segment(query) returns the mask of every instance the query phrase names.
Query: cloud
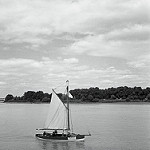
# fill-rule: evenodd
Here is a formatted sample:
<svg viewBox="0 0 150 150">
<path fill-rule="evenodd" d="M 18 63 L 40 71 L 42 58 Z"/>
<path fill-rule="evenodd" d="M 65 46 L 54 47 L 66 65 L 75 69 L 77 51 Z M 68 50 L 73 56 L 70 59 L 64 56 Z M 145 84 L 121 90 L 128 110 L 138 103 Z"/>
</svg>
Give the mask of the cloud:
<svg viewBox="0 0 150 150">
<path fill-rule="evenodd" d="M 150 65 L 149 58 L 150 36 L 150 21 L 149 17 L 150 3 L 148 0 L 125 0 L 103 0 L 99 1 L 91 0 L 77 0 L 73 1 L 69 0 L 19 0 L 0 0 L 0 41 L 1 49 L 0 54 L 2 59 L 0 59 L 0 83 L 5 82 L 3 89 L 5 91 L 21 91 L 41 89 L 42 90 L 50 90 L 49 88 L 59 84 L 62 81 L 69 79 L 73 81 L 72 85 L 77 88 L 81 87 L 98 86 L 103 88 L 107 87 L 127 84 L 130 85 L 149 85 L 149 74 L 148 76 Z M 101 59 L 103 56 L 109 58 L 109 63 L 113 60 L 117 60 L 103 69 L 99 64 L 91 66 L 89 62 L 84 60 L 86 56 L 94 59 L 96 58 Z M 36 53 L 31 50 L 37 49 Z M 118 68 L 115 64 L 118 63 Z M 23 51 L 29 51 L 26 53 Z M 122 61 L 122 64 L 118 61 Z M 116 66 L 111 66 L 113 64 Z"/>
<path fill-rule="evenodd" d="M 111 82 L 107 82 L 108 84 L 112 82 L 116 79 L 121 76 L 125 74 L 129 74 L 131 72 L 127 70 L 117 70 L 113 67 L 112 67 L 105 69 L 97 69 L 84 65 L 80 65 L 78 61 L 78 59 L 74 58 L 66 59 L 62 59 L 60 58 L 56 60 L 52 60 L 46 57 L 44 57 L 39 61 L 30 59 L 12 58 L 13 59 L 0 60 L 0 81 L 2 85 L 3 81 L 5 83 L 3 88 L 7 88 L 9 93 L 9 90 L 14 90 L 17 94 L 21 89 L 22 94 L 25 90 L 43 90 L 47 91 L 59 84 L 68 79 L 71 80 L 74 85 L 80 82 L 81 83 L 80 87 L 90 86 L 91 83 L 93 83 L 93 86 L 99 85 L 102 80 L 102 83 L 107 80 L 110 80 Z M 78 88 L 75 86 L 71 88 Z"/>
<path fill-rule="evenodd" d="M 144 26 L 149 24 L 149 18 L 148 14 L 149 8 L 149 1 L 142 0 L 137 2 L 136 0 L 129 0 L 125 1 L 119 0 L 106 0 L 100 1 L 88 0 L 74 1 L 74 2 L 66 0 L 46 1 L 48 0 L 20 0 L 22 1 L 14 0 L 7 0 L 5 1 L 1 1 L 0 10 L 0 26 L 1 42 L 14 43 L 20 43 L 25 42 L 33 44 L 46 44 L 50 41 L 56 37 L 54 36 L 64 33 L 68 33 L 73 34 L 80 33 L 101 34 L 111 32 L 117 29 L 123 29 L 129 27 L 129 28 L 137 24 Z"/>
<path fill-rule="evenodd" d="M 148 77 L 150 73 L 144 74 L 140 73 L 128 68 L 117 69 L 116 67 L 112 66 L 105 68 L 95 68 L 91 66 L 80 64 L 80 61 L 76 58 L 71 58 L 61 59 L 63 58 L 53 59 L 53 60 L 47 57 L 43 57 L 41 60 L 25 59 L 20 58 L 2 59 L 0 61 L 0 76 L 1 92 L 6 95 L 6 94 L 11 93 L 15 95 L 22 95 L 25 91 L 32 90 L 37 91 L 41 90 L 46 92 L 50 92 L 52 87 L 53 88 L 67 80 L 71 80 L 71 89 L 78 88 L 83 88 L 96 87 L 104 88 L 122 86 L 120 85 L 135 86 L 148 85 L 150 82 Z M 132 64 L 127 64 L 130 65 Z"/>
<path fill-rule="evenodd" d="M 67 48 L 63 48 L 64 53 L 73 53 L 79 55 L 85 55 L 98 56 L 113 57 L 117 57 L 125 59 L 133 59 L 139 57 L 137 56 L 145 55 L 149 54 L 150 41 L 149 40 L 145 41 L 136 41 L 132 42 L 128 40 L 126 41 L 119 41 L 122 39 L 116 40 L 109 40 L 105 39 L 105 37 L 101 35 L 95 36 L 89 36 L 81 40 L 74 43 Z M 112 34 L 111 37 L 112 39 Z M 107 36 L 108 38 L 108 35 Z"/>
<path fill-rule="evenodd" d="M 141 55 L 138 57 L 139 58 L 128 62 L 128 65 L 133 68 L 138 69 L 140 69 L 142 72 L 142 70 L 146 70 L 144 72 L 146 73 L 144 74 L 149 74 L 150 72 L 150 54 L 146 54 L 148 55 Z"/>
<path fill-rule="evenodd" d="M 5 85 L 7 83 L 0 81 L 0 86 Z"/>
<path fill-rule="evenodd" d="M 150 26 L 146 25 L 145 26 L 141 25 L 134 25 L 134 26 L 126 28 L 124 28 L 121 30 L 115 30 L 106 35 L 105 34 L 105 39 L 113 41 L 131 41 L 129 42 L 145 41 L 150 40 Z"/>
<path fill-rule="evenodd" d="M 78 59 L 76 58 L 70 58 L 68 59 L 64 59 L 64 62 L 67 63 L 78 63 Z"/>
<path fill-rule="evenodd" d="M 22 80 L 24 79 L 24 83 L 26 80 L 27 82 L 33 79 L 52 76 L 53 78 L 58 75 L 63 77 L 63 74 L 68 71 L 71 70 L 72 70 L 73 67 L 78 65 L 78 59 L 75 58 L 63 59 L 52 60 L 47 57 L 43 57 L 42 60 L 38 61 L 31 59 L 14 58 L 8 59 L 1 59 L 0 62 L 0 75 L 1 79 L 5 78 L 5 80 L 7 80 L 12 81 L 8 79 L 10 78 L 10 79 L 14 78 L 17 79 L 17 77 L 20 81 L 19 77 L 22 77 L 21 81 Z M 30 77 L 29 79 L 27 78 Z M 65 75 L 67 75 L 66 73 Z M 47 82 L 46 80 L 45 82 Z"/>
</svg>

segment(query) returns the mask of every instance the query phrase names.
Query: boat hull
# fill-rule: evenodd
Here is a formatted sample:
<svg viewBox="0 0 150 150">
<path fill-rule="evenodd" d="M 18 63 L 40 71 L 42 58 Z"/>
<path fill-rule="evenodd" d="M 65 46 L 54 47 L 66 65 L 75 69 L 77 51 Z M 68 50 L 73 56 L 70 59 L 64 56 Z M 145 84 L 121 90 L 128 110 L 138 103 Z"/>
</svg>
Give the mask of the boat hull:
<svg viewBox="0 0 150 150">
<path fill-rule="evenodd" d="M 49 134 L 49 135 L 38 134 L 34 135 L 39 139 L 44 140 L 59 141 L 84 141 L 85 137 L 86 136 L 78 134 L 73 136 L 69 136 L 65 135 L 65 136 L 61 134 L 58 134 L 54 136 L 54 135 Z"/>
</svg>

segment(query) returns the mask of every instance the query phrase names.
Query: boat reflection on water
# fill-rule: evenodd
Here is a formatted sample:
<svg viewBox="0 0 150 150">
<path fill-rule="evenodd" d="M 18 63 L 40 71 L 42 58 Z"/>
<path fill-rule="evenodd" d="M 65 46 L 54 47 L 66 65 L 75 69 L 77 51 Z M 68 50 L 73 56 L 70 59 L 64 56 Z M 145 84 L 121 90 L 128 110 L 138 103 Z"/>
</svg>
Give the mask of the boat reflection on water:
<svg viewBox="0 0 150 150">
<path fill-rule="evenodd" d="M 83 142 L 62 142 L 48 141 L 37 140 L 40 148 L 43 150 L 49 150 L 47 149 L 51 150 L 49 149 L 54 150 L 83 150 L 87 149 L 85 147 L 85 143 Z"/>
</svg>

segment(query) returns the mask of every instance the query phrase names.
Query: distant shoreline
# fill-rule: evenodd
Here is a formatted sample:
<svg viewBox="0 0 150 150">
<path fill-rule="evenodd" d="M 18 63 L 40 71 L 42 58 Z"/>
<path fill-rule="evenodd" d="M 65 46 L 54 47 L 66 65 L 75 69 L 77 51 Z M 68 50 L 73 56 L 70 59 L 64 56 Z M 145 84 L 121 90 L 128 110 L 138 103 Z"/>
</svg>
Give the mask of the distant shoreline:
<svg viewBox="0 0 150 150">
<path fill-rule="evenodd" d="M 77 89 L 71 90 L 69 91 L 70 95 L 70 103 L 119 103 L 126 102 L 124 103 L 135 102 L 150 102 L 150 87 L 145 88 L 147 89 L 143 89 L 140 87 L 134 87 L 120 86 L 122 87 L 113 88 L 113 87 L 106 89 L 100 89 L 97 87 L 92 87 L 88 89 Z M 52 93 L 45 93 L 42 91 L 36 91 L 38 92 L 32 91 L 27 91 L 21 96 L 13 96 L 12 94 L 8 94 L 4 99 L 4 102 L 26 103 L 49 103 L 51 100 Z M 57 96 L 63 101 L 61 102 L 66 102 L 67 98 L 67 95 L 62 93 L 57 93 Z"/>
<path fill-rule="evenodd" d="M 141 101 L 137 100 L 135 101 L 131 101 L 127 102 L 126 100 L 119 101 L 119 100 L 114 101 L 116 100 L 102 100 L 104 101 L 96 102 L 90 102 L 84 101 L 86 102 L 82 101 L 71 101 L 68 103 L 73 104 L 99 104 L 106 103 L 104 104 L 109 103 L 109 104 L 112 103 L 112 104 L 115 103 L 113 104 L 118 103 L 119 104 L 120 103 L 124 103 L 129 104 L 134 103 L 132 104 L 138 103 L 139 104 L 150 103 L 150 102 L 146 101 Z M 48 104 L 51 102 L 18 102 L 12 101 L 14 102 L 2 102 L 0 103 L 4 103 L 15 104 L 13 103 L 22 104 Z M 65 101 L 64 103 L 66 103 Z"/>
</svg>

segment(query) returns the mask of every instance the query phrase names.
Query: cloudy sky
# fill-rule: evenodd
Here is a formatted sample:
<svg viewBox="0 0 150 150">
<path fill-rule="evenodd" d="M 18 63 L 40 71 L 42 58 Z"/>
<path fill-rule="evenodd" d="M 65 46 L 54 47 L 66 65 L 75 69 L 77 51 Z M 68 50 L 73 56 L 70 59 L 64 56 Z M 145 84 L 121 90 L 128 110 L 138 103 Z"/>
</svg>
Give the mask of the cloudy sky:
<svg viewBox="0 0 150 150">
<path fill-rule="evenodd" d="M 132 87 L 137 86 L 145 87 L 150 86 L 150 0 L 0 0 L 0 97 L 4 97 L 9 93 L 20 96 L 25 92 L 29 90 L 50 92 L 52 88 L 64 82 L 69 78 L 71 89 L 78 88 L 83 88 L 96 87 L 103 88 L 123 86 L 128 86 Z"/>
</svg>

